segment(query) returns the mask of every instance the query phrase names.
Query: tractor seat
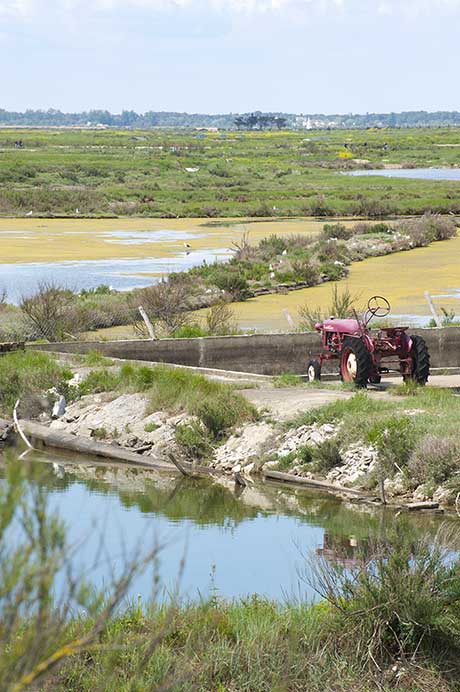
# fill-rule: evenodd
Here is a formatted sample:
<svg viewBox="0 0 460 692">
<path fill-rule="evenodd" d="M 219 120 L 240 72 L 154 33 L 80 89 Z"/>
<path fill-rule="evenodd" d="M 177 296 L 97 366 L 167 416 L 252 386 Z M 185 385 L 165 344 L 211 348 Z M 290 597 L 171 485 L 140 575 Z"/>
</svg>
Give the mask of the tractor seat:
<svg viewBox="0 0 460 692">
<path fill-rule="evenodd" d="M 339 331 L 345 333 L 353 334 L 360 331 L 360 326 L 359 322 L 355 319 L 339 319 L 331 318 L 326 320 L 320 325 L 315 325 L 316 327 L 320 326 L 326 331 Z"/>
</svg>

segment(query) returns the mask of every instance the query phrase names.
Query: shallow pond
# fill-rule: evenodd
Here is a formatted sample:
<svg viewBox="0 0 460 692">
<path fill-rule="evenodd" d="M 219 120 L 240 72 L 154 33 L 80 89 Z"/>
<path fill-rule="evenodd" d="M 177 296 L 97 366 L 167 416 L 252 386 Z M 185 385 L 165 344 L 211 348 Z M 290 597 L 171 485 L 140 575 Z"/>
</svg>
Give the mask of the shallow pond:
<svg viewBox="0 0 460 692">
<path fill-rule="evenodd" d="M 322 230 L 325 220 L 306 218 L 289 220 L 189 219 L 98 219 L 0 219 L 0 291 L 6 287 L 10 301 L 33 291 L 39 281 L 52 279 L 75 290 L 96 286 L 102 283 L 121 289 L 146 286 L 171 271 L 177 271 L 200 263 L 228 257 L 234 244 L 240 242 L 244 233 L 248 233 L 250 242 L 256 243 L 269 234 L 315 234 Z M 424 295 L 426 289 L 435 295 L 435 304 L 460 314 L 460 237 L 434 244 L 429 247 L 366 260 L 351 266 L 349 277 L 344 282 L 363 305 L 371 294 L 384 294 L 391 301 L 394 318 L 410 324 L 426 325 L 431 317 Z M 234 306 L 242 329 L 285 330 L 290 328 L 283 313 L 286 307 L 296 319 L 299 307 L 305 304 L 324 307 L 330 303 L 332 284 L 326 284 L 283 295 L 268 295 Z M 104 334 L 108 338 L 132 338 L 132 327 L 121 327 Z M 344 223 L 353 224 L 356 220 L 348 219 Z M 185 249 L 184 242 L 192 247 Z"/>
<path fill-rule="evenodd" d="M 381 176 L 391 178 L 426 179 L 427 180 L 443 180 L 460 181 L 460 169 L 450 168 L 415 168 L 411 169 L 374 169 L 353 171 L 346 174 L 356 176 Z"/>
<path fill-rule="evenodd" d="M 98 567 L 91 573 L 94 583 L 102 584 L 121 559 L 121 555 L 138 549 L 147 550 L 158 540 L 165 546 L 160 555 L 159 575 L 166 594 L 176 587 L 181 560 L 185 559 L 185 568 L 179 586 L 181 596 L 192 598 L 216 592 L 227 599 L 257 593 L 277 599 L 303 594 L 314 599 L 314 591 L 300 576 L 315 554 L 340 561 L 345 565 L 353 563 L 358 546 L 364 546 L 370 530 L 385 531 L 396 521 L 402 521 L 391 512 L 340 501 L 331 496 L 302 489 L 289 489 L 275 484 L 257 483 L 238 493 L 231 482 L 195 481 L 167 473 L 98 464 L 80 458 L 78 463 L 60 455 L 52 457 L 65 466 L 64 478 L 56 478 L 50 464 L 42 464 L 44 475 L 41 482 L 46 490 L 50 507 L 57 510 L 67 524 L 70 543 L 80 545 L 72 559 L 77 567 L 87 569 L 97 556 Z M 138 579 L 130 596 L 150 597 L 152 584 L 152 573 Z M 411 517 L 411 522 L 434 534 L 440 524 L 439 516 Z M 106 559 L 100 560 L 101 546 Z"/>
</svg>

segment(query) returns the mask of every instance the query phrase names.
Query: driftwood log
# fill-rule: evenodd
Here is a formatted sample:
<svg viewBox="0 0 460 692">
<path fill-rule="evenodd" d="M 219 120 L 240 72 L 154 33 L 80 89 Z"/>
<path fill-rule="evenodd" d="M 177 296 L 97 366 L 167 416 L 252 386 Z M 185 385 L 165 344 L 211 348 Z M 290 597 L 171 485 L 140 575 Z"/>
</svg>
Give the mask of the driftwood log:
<svg viewBox="0 0 460 692">
<path fill-rule="evenodd" d="M 96 441 L 92 439 L 55 430 L 31 421 L 23 420 L 20 425 L 24 431 L 31 439 L 40 441 L 46 446 L 54 448 L 67 450 L 90 456 L 102 457 L 109 460 L 125 462 L 136 466 L 161 470 L 174 471 L 178 470 L 177 464 L 172 465 L 164 462 L 162 458 L 151 454 L 144 456 L 121 447 Z M 214 469 L 200 466 L 196 466 L 182 461 L 183 468 L 191 475 L 211 475 L 219 473 Z"/>
<path fill-rule="evenodd" d="M 370 500 L 372 499 L 366 493 L 353 489 L 331 484 L 325 481 L 316 480 L 276 471 L 269 470 L 262 472 L 263 477 L 270 480 L 276 480 L 318 489 L 321 489 L 327 492 L 333 492 L 337 494 L 346 494 L 365 499 Z"/>
</svg>

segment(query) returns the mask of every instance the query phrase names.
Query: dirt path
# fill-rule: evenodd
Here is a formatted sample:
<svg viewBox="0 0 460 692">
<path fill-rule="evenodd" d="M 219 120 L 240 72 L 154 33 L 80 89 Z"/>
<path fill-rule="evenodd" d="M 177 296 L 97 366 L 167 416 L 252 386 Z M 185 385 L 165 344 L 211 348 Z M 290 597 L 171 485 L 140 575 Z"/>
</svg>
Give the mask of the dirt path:
<svg viewBox="0 0 460 692">
<path fill-rule="evenodd" d="M 314 389 L 307 386 L 280 388 L 275 388 L 271 385 L 263 385 L 256 389 L 240 390 L 245 397 L 259 408 L 267 410 L 275 420 L 287 420 L 304 411 L 319 407 L 334 401 L 347 399 L 353 396 L 355 392 L 329 389 Z M 402 383 L 400 378 L 386 378 L 380 387 L 369 387 L 367 392 L 371 397 L 387 401 L 391 396 L 388 391 L 389 387 Z M 437 387 L 446 387 L 460 390 L 460 375 L 451 375 L 447 376 L 435 375 L 430 378 L 430 385 Z"/>
</svg>

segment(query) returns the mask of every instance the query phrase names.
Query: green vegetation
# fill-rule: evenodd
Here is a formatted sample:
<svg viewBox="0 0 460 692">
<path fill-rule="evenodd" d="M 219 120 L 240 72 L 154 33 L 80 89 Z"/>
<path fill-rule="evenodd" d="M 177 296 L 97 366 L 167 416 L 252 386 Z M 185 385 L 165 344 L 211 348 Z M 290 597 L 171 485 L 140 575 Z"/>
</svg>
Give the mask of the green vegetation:
<svg viewBox="0 0 460 692">
<path fill-rule="evenodd" d="M 80 549 L 81 544 L 69 546 L 63 521 L 47 506 L 46 470 L 11 459 L 6 466 L 6 482 L 0 487 L 0 527 L 3 545 L 0 555 L 0 575 L 4 596 L 0 602 L 0 675 L 4 692 L 25 692 L 36 688 L 46 692 L 148 692 L 166 690 L 173 692 L 281 691 L 288 692 L 335 690 L 373 690 L 410 692 L 432 689 L 448 692 L 457 690 L 460 671 L 460 567 L 457 531 L 424 538 L 403 521 L 388 529 L 385 522 L 369 534 L 345 569 L 340 557 L 329 563 L 325 557 L 309 559 L 300 577 L 316 589 L 320 601 L 312 605 L 300 599 L 278 604 L 256 595 L 226 603 L 216 594 L 196 602 L 125 602 L 137 577 L 152 567 L 154 574 L 162 553 L 156 549 L 139 551 L 126 556 L 118 574 L 99 591 L 90 584 L 87 564 L 83 573 L 73 571 L 68 555 Z M 17 525 L 27 528 L 18 534 Z"/>
<path fill-rule="evenodd" d="M 105 391 L 118 391 L 145 392 L 149 400 L 148 412 L 167 411 L 174 413 L 184 412 L 197 417 L 213 440 L 217 440 L 232 427 L 257 418 L 257 411 L 244 397 L 227 385 L 209 380 L 203 376 L 180 368 L 136 366 L 125 364 L 116 372 L 105 369 L 93 370 L 79 386 L 79 394 L 86 394 Z M 191 431 L 182 431 L 181 441 L 185 440 L 186 435 L 192 436 Z M 198 431 L 192 427 L 195 435 Z"/>
<path fill-rule="evenodd" d="M 460 448 L 458 442 L 458 419 L 460 415 L 460 400 L 452 390 L 417 386 L 410 383 L 397 388 L 398 397 L 393 400 L 377 400 L 360 391 L 350 399 L 336 401 L 296 417 L 287 427 L 328 423 L 341 424 L 334 446 L 338 455 L 336 466 L 340 464 L 338 448 L 356 442 L 371 444 L 378 450 L 381 467 L 387 477 L 391 477 L 398 471 L 402 472 L 408 489 L 413 489 L 420 484 L 426 484 L 428 493 L 433 492 L 439 484 L 447 481 L 453 493 L 460 492 Z M 327 459 L 333 459 L 334 450 L 332 444 L 330 450 L 323 449 L 325 458 L 324 469 L 332 468 Z"/>
<path fill-rule="evenodd" d="M 294 387 L 299 386 L 305 384 L 301 376 L 291 373 L 285 373 L 274 377 L 273 380 L 274 386 L 278 388 L 290 387 Z"/>
<path fill-rule="evenodd" d="M 247 235 L 236 245 L 233 257 L 226 263 L 203 264 L 191 269 L 185 274 L 172 276 L 174 283 L 171 290 L 176 289 L 180 281 L 185 282 L 198 279 L 206 286 L 223 290 L 234 300 L 243 300 L 257 293 L 258 289 L 274 288 L 280 284 L 313 286 L 323 282 L 339 280 L 348 274 L 348 265 L 366 258 L 385 255 L 428 245 L 432 242 L 449 239 L 456 235 L 456 224 L 452 219 L 430 214 L 426 214 L 419 219 L 373 224 L 359 222 L 348 228 L 343 223 L 325 224 L 321 235 L 312 237 L 300 235 L 284 237 L 273 235 L 265 238 L 256 246 L 250 244 Z M 337 288 L 333 297 L 332 314 L 340 315 L 349 312 L 354 299 L 347 290 L 339 296 Z M 305 322 L 311 324 L 316 317 L 318 310 L 301 316 Z"/>
<path fill-rule="evenodd" d="M 67 382 L 72 376 L 70 370 L 57 364 L 55 360 L 47 354 L 36 351 L 28 351 L 24 352 L 14 352 L 0 356 L 0 414 L 10 418 L 17 399 L 21 399 L 23 410 L 33 406 L 33 397 L 38 396 L 43 396 L 43 392 L 55 386 L 61 392 L 67 392 Z"/>
<path fill-rule="evenodd" d="M 459 213 L 458 182 L 346 176 L 341 173 L 360 168 L 381 168 L 386 165 L 400 165 L 404 167 L 457 165 L 457 145 L 460 141 L 458 129 L 439 129 L 397 129 L 284 132 L 256 132 L 200 133 L 184 130 L 0 130 L 1 159 L 0 164 L 0 214 L 22 216 L 32 210 L 36 216 L 74 216 L 77 208 L 82 216 L 218 217 L 273 217 L 359 215 L 379 217 L 395 214 Z M 20 149 L 14 145 L 19 139 L 24 144 Z"/>
</svg>

